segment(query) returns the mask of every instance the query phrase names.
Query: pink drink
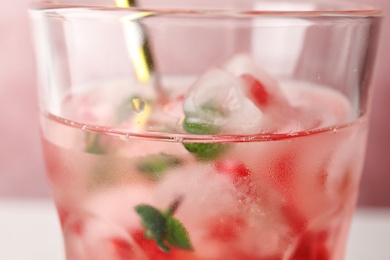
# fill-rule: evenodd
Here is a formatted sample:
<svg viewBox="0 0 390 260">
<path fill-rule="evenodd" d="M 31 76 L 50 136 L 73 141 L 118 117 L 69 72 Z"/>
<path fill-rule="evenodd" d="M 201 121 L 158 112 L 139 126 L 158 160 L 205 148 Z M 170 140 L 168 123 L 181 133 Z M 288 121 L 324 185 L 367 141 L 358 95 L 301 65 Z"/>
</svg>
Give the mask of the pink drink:
<svg viewBox="0 0 390 260">
<path fill-rule="evenodd" d="M 35 34 L 40 86 L 41 126 L 48 175 L 62 226 L 67 260 L 157 260 L 161 259 L 246 260 L 343 260 L 347 234 L 356 199 L 364 156 L 370 95 L 370 80 L 381 11 L 365 6 L 328 1 L 222 1 L 196 1 L 197 4 L 153 1 L 139 1 L 139 8 L 118 8 L 115 1 L 66 0 L 52 1 L 38 1 L 31 13 Z"/>
<path fill-rule="evenodd" d="M 72 121 L 49 115 L 41 115 L 41 121 L 47 170 L 63 230 L 67 259 L 73 260 L 108 259 L 112 260 L 141 259 L 269 259 L 313 260 L 343 259 L 346 238 L 355 203 L 364 155 L 366 135 L 366 117 L 360 118 L 347 124 L 350 107 L 347 99 L 336 91 L 300 83 L 289 83 L 281 88 L 287 101 L 298 106 L 306 106 L 321 114 L 322 120 L 313 120 L 315 126 L 308 129 L 301 129 L 294 124 L 285 124 L 281 133 L 240 135 L 232 134 L 193 135 L 182 130 L 182 121 L 175 130 L 161 133 L 170 114 L 183 114 L 183 98 L 179 96 L 169 101 L 168 108 L 151 119 L 141 128 L 155 131 L 144 132 L 139 130 L 144 121 L 138 117 L 148 109 L 143 103 L 132 104 L 142 111 L 137 111 L 118 128 L 94 127 L 95 117 L 99 113 L 111 116 L 110 112 L 119 110 L 112 101 L 113 107 L 99 107 L 99 96 L 108 97 L 103 93 L 121 93 L 120 87 L 115 92 L 112 87 L 67 96 L 62 104 L 63 108 L 79 105 L 80 109 L 67 115 Z M 181 200 L 173 216 L 185 226 L 193 250 L 184 250 L 170 246 L 170 252 L 165 252 L 159 248 L 154 240 L 145 237 L 142 219 L 135 209 L 139 205 L 149 205 L 161 210 L 167 209 L 177 198 Z M 205 158 L 198 158 L 182 144 L 201 143 L 224 148 L 222 153 Z M 120 99 L 111 94 L 114 101 Z M 298 120 L 299 125 L 307 124 Z M 288 85 L 294 86 L 293 92 Z"/>
</svg>

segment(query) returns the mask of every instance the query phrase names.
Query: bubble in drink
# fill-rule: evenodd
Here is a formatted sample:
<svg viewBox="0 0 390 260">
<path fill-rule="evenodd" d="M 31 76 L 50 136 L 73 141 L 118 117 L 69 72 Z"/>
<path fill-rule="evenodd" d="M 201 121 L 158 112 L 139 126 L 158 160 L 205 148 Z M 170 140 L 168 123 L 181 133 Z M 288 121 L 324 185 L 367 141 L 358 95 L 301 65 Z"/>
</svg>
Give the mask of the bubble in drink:
<svg viewBox="0 0 390 260">
<path fill-rule="evenodd" d="M 131 107 L 132 111 L 138 114 L 143 112 L 145 107 L 145 101 L 140 98 L 136 97 L 135 97 L 131 99 Z"/>
</svg>

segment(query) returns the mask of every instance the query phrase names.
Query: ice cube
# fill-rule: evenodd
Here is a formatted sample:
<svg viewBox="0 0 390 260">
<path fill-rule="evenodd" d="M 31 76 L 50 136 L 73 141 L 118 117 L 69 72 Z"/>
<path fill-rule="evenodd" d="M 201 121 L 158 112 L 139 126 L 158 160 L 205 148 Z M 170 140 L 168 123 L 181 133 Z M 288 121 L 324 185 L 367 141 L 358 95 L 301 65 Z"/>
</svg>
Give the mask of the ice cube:
<svg viewBox="0 0 390 260">
<path fill-rule="evenodd" d="M 270 103 L 270 107 L 278 105 L 280 109 L 282 106 L 288 106 L 288 101 L 284 97 L 278 85 L 277 80 L 270 75 L 266 70 L 261 67 L 249 56 L 245 54 L 238 54 L 226 63 L 223 67 L 224 70 L 239 78 L 245 75 L 249 75 L 261 83 L 264 88 L 264 91 L 268 94 Z M 244 84 L 245 89 L 248 91 L 250 89 L 247 89 L 249 84 Z M 266 110 L 269 108 L 262 106 L 262 110 Z"/>
<path fill-rule="evenodd" d="M 243 54 L 239 54 L 220 67 L 212 69 L 205 73 L 195 82 L 190 90 L 184 103 L 184 111 L 187 123 L 210 125 L 216 126 L 222 133 L 237 134 L 254 134 L 264 132 L 274 132 L 289 128 L 293 121 L 295 110 L 289 103 L 283 92 L 280 88 L 278 82 L 259 66 L 247 55 Z"/>
<path fill-rule="evenodd" d="M 246 96 L 258 109 L 262 111 L 262 117 L 261 124 L 258 125 L 262 131 L 273 132 L 288 128 L 292 121 L 296 109 L 292 107 L 279 85 L 278 81 L 274 78 L 263 68 L 252 59 L 249 55 L 243 54 L 238 54 L 223 66 L 223 69 L 236 77 L 241 79 L 244 92 Z"/>
<path fill-rule="evenodd" d="M 258 127 L 263 113 L 246 97 L 244 90 L 243 83 L 241 79 L 222 69 L 214 68 L 202 75 L 194 84 L 191 88 L 184 102 L 184 112 L 188 123 L 200 124 L 206 126 L 214 126 L 224 133 L 254 133 L 258 132 Z"/>
<path fill-rule="evenodd" d="M 191 219 L 193 222 L 188 224 L 194 225 L 194 221 L 201 223 L 211 217 L 217 215 L 221 212 L 233 212 L 237 211 L 237 202 L 234 193 L 234 186 L 228 177 L 218 174 L 216 174 L 212 165 L 204 164 L 189 164 L 177 169 L 173 169 L 163 178 L 154 191 L 154 197 L 157 205 L 162 205 L 162 208 L 167 208 L 169 204 L 178 196 L 183 196 L 183 201 L 177 214 L 184 219 Z M 207 211 L 201 210 L 206 207 Z"/>
</svg>

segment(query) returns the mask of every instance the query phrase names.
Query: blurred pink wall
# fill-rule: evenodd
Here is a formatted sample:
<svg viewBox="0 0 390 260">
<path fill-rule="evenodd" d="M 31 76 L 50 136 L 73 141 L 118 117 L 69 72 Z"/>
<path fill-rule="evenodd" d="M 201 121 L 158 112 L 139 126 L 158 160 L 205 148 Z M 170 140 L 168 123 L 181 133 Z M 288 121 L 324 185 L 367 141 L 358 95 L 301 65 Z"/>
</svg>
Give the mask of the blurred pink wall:
<svg viewBox="0 0 390 260">
<path fill-rule="evenodd" d="M 48 194 L 44 176 L 44 169 L 42 160 L 37 118 L 37 108 L 35 94 L 34 62 L 28 24 L 27 7 L 27 0 L 19 0 L 15 1 L 2 1 L 0 12 L 0 125 L 0 196 L 15 195 L 38 196 Z"/>
<path fill-rule="evenodd" d="M 39 137 L 36 98 L 36 86 L 33 56 L 27 11 L 28 0 L 19 0 L 15 1 L 5 1 L 0 10 L 0 112 L 1 116 L 0 127 L 0 196 L 14 195 L 25 196 L 40 196 L 48 194 L 46 183 L 44 177 L 43 162 Z M 390 18 L 384 20 L 375 76 L 376 90 L 374 94 L 371 127 L 365 171 L 363 176 L 360 200 L 360 204 L 374 206 L 385 205 L 390 206 L 390 190 L 388 186 L 390 182 L 390 142 L 388 135 L 390 131 L 390 103 L 387 99 L 390 95 L 390 73 L 387 72 L 390 67 L 390 52 L 388 48 L 390 44 Z M 350 0 L 356 2 L 367 3 L 383 7 L 386 15 L 390 16 L 390 0 Z"/>
</svg>

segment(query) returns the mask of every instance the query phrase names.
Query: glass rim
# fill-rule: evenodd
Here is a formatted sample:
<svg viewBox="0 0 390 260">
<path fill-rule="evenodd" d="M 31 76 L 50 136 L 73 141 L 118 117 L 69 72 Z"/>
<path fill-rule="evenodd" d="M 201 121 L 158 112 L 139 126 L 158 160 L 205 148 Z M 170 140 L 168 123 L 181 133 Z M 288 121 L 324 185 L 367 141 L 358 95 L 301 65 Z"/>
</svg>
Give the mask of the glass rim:
<svg viewBox="0 0 390 260">
<path fill-rule="evenodd" d="M 196 8 L 192 9 L 188 7 L 184 8 L 180 7 L 170 8 L 172 7 L 117 7 L 114 5 L 101 5 L 81 4 L 67 3 L 61 3 L 57 0 L 36 0 L 31 2 L 30 7 L 31 10 L 71 9 L 78 8 L 112 11 L 148 13 L 154 14 L 169 15 L 205 16 L 240 17 L 276 16 L 323 17 L 343 17 L 347 16 L 356 17 L 379 17 L 383 15 L 382 10 L 379 8 L 365 4 L 355 3 L 340 1 L 300 1 L 296 2 L 286 1 L 263 1 L 258 3 L 267 4 L 291 4 L 295 3 L 307 5 L 306 8 L 298 8 L 293 10 L 289 9 L 265 8 L 267 9 L 257 8 L 219 8 Z M 319 8 L 317 9 L 308 9 L 309 6 Z"/>
</svg>

